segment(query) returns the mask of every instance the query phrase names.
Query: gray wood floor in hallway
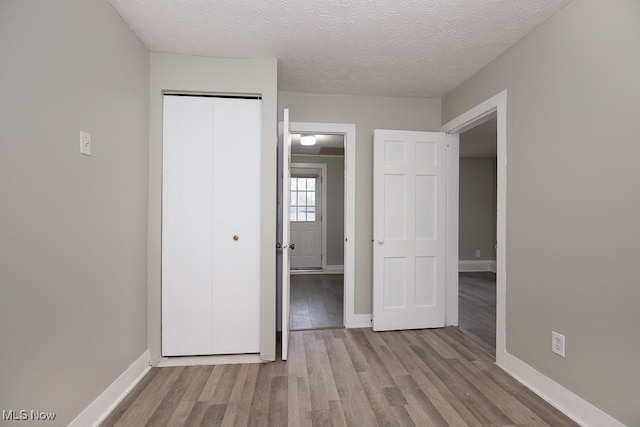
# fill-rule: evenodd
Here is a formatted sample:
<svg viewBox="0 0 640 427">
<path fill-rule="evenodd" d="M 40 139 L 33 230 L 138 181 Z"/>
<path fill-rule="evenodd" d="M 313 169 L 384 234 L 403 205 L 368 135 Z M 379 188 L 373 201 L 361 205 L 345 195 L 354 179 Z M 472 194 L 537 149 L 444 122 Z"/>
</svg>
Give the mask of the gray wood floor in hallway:
<svg viewBox="0 0 640 427">
<path fill-rule="evenodd" d="M 384 332 L 377 333 L 369 329 L 340 329 L 291 332 L 289 361 L 259 364 L 153 368 L 101 425 L 104 426 L 408 426 L 572 426 L 576 424 L 516 381 L 495 365 L 493 357 L 456 328 Z"/>
<path fill-rule="evenodd" d="M 495 356 L 496 336 L 496 273 L 490 272 L 466 272 L 464 273 L 459 273 L 459 326 L 462 331 L 469 335 L 474 339 L 487 351 Z"/>
<path fill-rule="evenodd" d="M 343 288 L 344 278 L 343 274 L 291 274 L 290 285 L 290 328 L 294 330 L 339 327 L 343 326 Z"/>
</svg>

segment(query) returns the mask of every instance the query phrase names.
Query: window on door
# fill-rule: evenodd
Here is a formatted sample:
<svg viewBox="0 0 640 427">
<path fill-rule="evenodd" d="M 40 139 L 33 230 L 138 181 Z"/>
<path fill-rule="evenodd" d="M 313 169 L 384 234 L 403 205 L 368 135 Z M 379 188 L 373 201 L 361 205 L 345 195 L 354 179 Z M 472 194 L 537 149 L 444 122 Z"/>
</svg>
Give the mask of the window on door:
<svg viewBox="0 0 640 427">
<path fill-rule="evenodd" d="M 290 217 L 290 222 L 316 222 L 316 193 L 317 177 L 305 177 L 293 176 L 291 179 L 291 194 Z"/>
</svg>

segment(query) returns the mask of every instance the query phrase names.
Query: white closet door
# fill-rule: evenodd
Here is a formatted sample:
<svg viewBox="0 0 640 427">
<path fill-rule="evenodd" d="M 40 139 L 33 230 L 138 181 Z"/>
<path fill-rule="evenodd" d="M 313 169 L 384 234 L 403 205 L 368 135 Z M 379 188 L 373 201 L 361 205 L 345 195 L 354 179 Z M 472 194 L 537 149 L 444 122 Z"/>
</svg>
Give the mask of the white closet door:
<svg viewBox="0 0 640 427">
<path fill-rule="evenodd" d="M 162 292 L 162 352 L 164 356 L 251 353 L 259 352 L 260 190 L 260 173 L 261 109 L 259 100 L 215 98 L 183 96 L 164 96 L 163 156 Z"/>
</svg>

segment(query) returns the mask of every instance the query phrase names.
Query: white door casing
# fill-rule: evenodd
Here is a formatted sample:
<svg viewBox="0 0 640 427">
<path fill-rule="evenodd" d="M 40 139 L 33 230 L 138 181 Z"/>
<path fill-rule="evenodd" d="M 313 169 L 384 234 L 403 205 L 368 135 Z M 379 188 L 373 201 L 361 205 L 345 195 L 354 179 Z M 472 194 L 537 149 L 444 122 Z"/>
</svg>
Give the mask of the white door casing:
<svg viewBox="0 0 640 427">
<path fill-rule="evenodd" d="M 288 356 L 289 321 L 290 299 L 290 248 L 289 250 L 290 236 L 289 208 L 290 204 L 290 174 L 291 152 L 291 138 L 289 118 L 289 110 L 284 108 L 283 120 L 280 124 L 279 135 L 279 151 L 281 168 L 280 173 L 282 181 L 282 187 L 281 196 L 279 200 L 281 220 L 279 222 L 279 246 L 281 265 L 279 271 L 278 281 L 281 282 L 282 296 L 282 317 L 281 321 L 282 329 L 282 345 L 281 354 L 282 360 L 287 360 Z"/>
<path fill-rule="evenodd" d="M 257 99 L 238 99 L 166 95 L 164 99 L 163 128 L 162 292 L 162 356 L 259 353 L 260 237 L 260 191 L 261 101 Z"/>
<path fill-rule="evenodd" d="M 449 138 L 456 139 L 458 135 L 449 135 L 442 133 L 383 130 L 374 130 L 374 174 L 373 327 L 375 331 L 443 327 L 445 322 L 446 258 L 446 181 L 447 177 L 446 146 Z"/>
<path fill-rule="evenodd" d="M 322 167 L 302 167 L 292 163 L 291 168 L 291 182 L 296 180 L 298 184 L 305 181 L 309 185 L 309 180 L 313 180 L 313 203 L 309 201 L 310 192 L 294 188 L 292 183 L 290 200 L 293 204 L 293 194 L 306 193 L 306 205 L 315 207 L 313 217 L 306 213 L 306 217 L 297 217 L 293 210 L 303 211 L 303 208 L 291 206 L 290 227 L 291 243 L 295 243 L 295 248 L 290 253 L 290 269 L 319 269 L 323 267 L 323 247 L 326 243 L 323 239 L 323 197 L 324 179 L 323 170 L 326 170 L 326 166 Z M 304 212 L 299 212 L 304 216 Z"/>
</svg>

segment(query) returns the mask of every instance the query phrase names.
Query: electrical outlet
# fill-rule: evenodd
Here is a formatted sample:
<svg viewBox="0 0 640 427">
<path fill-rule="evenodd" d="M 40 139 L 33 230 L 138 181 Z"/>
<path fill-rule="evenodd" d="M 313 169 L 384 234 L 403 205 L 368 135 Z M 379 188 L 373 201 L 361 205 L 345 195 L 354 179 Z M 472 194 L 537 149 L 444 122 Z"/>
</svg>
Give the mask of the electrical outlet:
<svg viewBox="0 0 640 427">
<path fill-rule="evenodd" d="M 563 357 L 565 357 L 565 336 L 556 332 L 552 331 L 552 352 L 557 354 Z"/>
<path fill-rule="evenodd" d="M 478 258 L 481 256 L 481 251 L 480 249 L 476 249 L 475 253 L 475 257 Z"/>
<path fill-rule="evenodd" d="M 91 155 L 91 136 L 88 132 L 80 131 L 80 153 L 89 156 Z"/>
</svg>

